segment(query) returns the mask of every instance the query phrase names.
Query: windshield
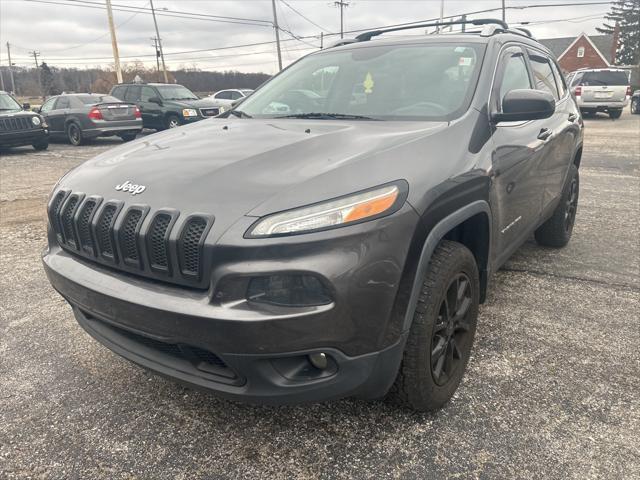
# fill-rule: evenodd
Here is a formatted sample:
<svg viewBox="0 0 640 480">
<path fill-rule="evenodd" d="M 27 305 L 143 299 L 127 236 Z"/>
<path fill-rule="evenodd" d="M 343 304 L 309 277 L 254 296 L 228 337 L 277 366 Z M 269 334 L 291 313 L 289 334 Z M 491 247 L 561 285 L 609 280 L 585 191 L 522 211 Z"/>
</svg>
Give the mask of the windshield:
<svg viewBox="0 0 640 480">
<path fill-rule="evenodd" d="M 333 50 L 311 55 L 294 64 L 246 99 L 235 113 L 258 118 L 293 118 L 401 120 L 450 120 L 457 117 L 468 108 L 478 75 L 485 45 L 474 44 L 440 43 L 409 45 L 382 45 Z"/>
<path fill-rule="evenodd" d="M 7 111 L 22 110 L 22 107 L 9 95 L 4 93 L 0 95 L 0 111 Z"/>
<path fill-rule="evenodd" d="M 185 87 L 181 85 L 170 85 L 165 86 L 156 86 L 162 98 L 166 100 L 197 100 L 198 98 L 195 94 Z"/>
<path fill-rule="evenodd" d="M 596 86 L 600 85 L 615 86 L 625 86 L 629 84 L 629 80 L 626 73 L 621 71 L 601 71 L 599 72 L 586 72 L 583 77 L 581 83 L 584 86 Z"/>
<path fill-rule="evenodd" d="M 80 95 L 76 96 L 83 104 L 88 105 L 102 103 L 122 103 L 121 101 L 114 97 L 107 95 Z"/>
</svg>

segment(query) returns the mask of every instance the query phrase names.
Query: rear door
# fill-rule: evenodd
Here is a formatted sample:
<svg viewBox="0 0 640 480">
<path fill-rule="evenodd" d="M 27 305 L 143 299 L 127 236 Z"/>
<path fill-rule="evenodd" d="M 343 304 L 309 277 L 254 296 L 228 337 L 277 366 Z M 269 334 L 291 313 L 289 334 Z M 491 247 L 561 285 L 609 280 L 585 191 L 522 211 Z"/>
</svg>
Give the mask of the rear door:
<svg viewBox="0 0 640 480">
<path fill-rule="evenodd" d="M 626 98 L 627 89 L 629 82 L 626 72 L 614 70 L 602 70 L 600 71 L 593 71 L 585 72 L 580 83 L 582 86 L 582 99 L 584 104 L 593 103 L 606 103 L 610 102 L 619 103 L 624 102 Z"/>
<path fill-rule="evenodd" d="M 544 119 L 521 122 L 501 122 L 496 125 L 493 137 L 492 172 L 493 176 L 492 207 L 498 226 L 496 236 L 497 260 L 499 266 L 526 238 L 533 226 L 537 225 L 541 212 L 542 197 L 545 186 L 545 180 L 542 174 L 543 160 L 547 150 L 547 140 L 544 129 L 550 127 Z M 490 102 L 491 112 L 502 111 L 502 99 L 509 91 L 517 89 L 531 89 L 533 84 L 524 50 L 519 46 L 511 46 L 504 49 L 500 57 Z"/>
<path fill-rule="evenodd" d="M 573 154 L 573 145 L 575 145 L 576 123 L 579 117 L 572 101 L 569 97 L 567 89 L 553 61 L 543 52 L 531 48 L 527 50 L 534 81 L 535 89 L 551 94 L 557 102 L 555 112 L 550 118 L 539 121 L 544 123 L 543 128 L 547 129 L 548 137 L 546 141 L 545 155 L 541 158 L 541 173 L 544 177 L 545 182 L 541 206 L 543 213 L 553 207 L 562 190 L 565 176 Z"/>
</svg>

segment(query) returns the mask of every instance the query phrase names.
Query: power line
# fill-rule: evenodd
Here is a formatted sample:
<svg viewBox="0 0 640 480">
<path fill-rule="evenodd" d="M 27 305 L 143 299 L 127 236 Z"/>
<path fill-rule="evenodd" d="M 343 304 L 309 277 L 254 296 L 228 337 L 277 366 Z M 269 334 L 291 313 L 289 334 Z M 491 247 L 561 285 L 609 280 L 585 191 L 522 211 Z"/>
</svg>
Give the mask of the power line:
<svg viewBox="0 0 640 480">
<path fill-rule="evenodd" d="M 313 25 L 320 29 L 322 31 L 330 32 L 330 30 L 323 27 L 318 24 L 304 15 L 292 6 L 286 1 L 284 0 L 280 0 L 281 4 L 282 3 L 290 9 L 295 13 L 308 22 Z"/>
<path fill-rule="evenodd" d="M 246 19 L 235 20 L 235 17 L 225 17 L 205 14 L 167 10 L 164 9 L 160 12 L 156 12 L 156 15 L 161 16 L 194 20 L 202 20 L 215 22 L 255 26 L 268 27 L 273 23 L 264 20 Z M 77 6 L 94 9 L 104 10 L 104 5 L 84 0 L 22 0 L 26 2 L 56 5 L 63 6 Z M 121 5 L 113 5 L 113 11 L 119 11 L 131 13 L 137 12 L 147 14 L 152 14 L 151 10 L 141 7 Z M 74 2 L 72 3 L 62 3 L 64 2 Z"/>
</svg>

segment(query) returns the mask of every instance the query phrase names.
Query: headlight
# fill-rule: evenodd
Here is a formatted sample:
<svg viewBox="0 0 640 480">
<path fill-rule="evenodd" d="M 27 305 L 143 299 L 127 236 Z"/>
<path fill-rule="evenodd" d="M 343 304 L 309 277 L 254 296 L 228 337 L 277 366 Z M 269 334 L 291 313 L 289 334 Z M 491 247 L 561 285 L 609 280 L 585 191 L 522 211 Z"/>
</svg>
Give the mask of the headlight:
<svg viewBox="0 0 640 480">
<path fill-rule="evenodd" d="M 225 112 L 226 110 L 227 109 L 223 106 L 221 106 L 218 108 L 219 114 L 220 114 Z"/>
<path fill-rule="evenodd" d="M 367 219 L 371 219 L 391 210 L 398 199 L 401 189 L 396 185 L 386 185 L 386 186 L 309 206 L 267 216 L 259 220 L 248 232 L 248 237 L 262 237 L 274 235 L 292 234 L 305 232 L 349 224 Z"/>
<path fill-rule="evenodd" d="M 191 117 L 195 117 L 199 115 L 195 109 L 183 109 L 182 112 L 183 116 L 186 118 Z"/>
<path fill-rule="evenodd" d="M 35 116 L 33 116 L 32 119 L 32 124 L 35 126 L 40 126 L 42 122 L 41 121 L 39 117 Z"/>
</svg>

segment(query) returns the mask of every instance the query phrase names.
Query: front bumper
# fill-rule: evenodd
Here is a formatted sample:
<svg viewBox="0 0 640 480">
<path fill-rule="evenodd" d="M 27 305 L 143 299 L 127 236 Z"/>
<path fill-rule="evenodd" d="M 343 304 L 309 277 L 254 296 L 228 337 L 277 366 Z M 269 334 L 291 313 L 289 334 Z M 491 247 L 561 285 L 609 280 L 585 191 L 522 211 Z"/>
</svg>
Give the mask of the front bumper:
<svg viewBox="0 0 640 480">
<path fill-rule="evenodd" d="M 12 147 L 30 145 L 39 142 L 48 138 L 49 134 L 48 129 L 36 128 L 36 129 L 12 131 L 6 132 L 0 132 L 0 147 Z"/>
<path fill-rule="evenodd" d="M 52 243 L 43 256 L 44 267 L 51 284 L 72 306 L 77 320 L 92 336 L 112 350 L 135 363 L 177 380 L 214 391 L 225 397 L 258 403 L 280 404 L 318 401 L 347 396 L 374 398 L 384 395 L 395 378 L 404 347 L 405 336 L 401 329 L 401 318 L 391 314 L 417 215 L 406 205 L 390 217 L 333 231 L 284 239 L 285 245 L 275 246 L 276 238 L 267 249 L 255 241 L 248 242 L 257 250 L 273 252 L 274 257 L 260 259 L 249 251 L 244 251 L 243 261 L 224 255 L 225 247 L 219 247 L 220 256 L 231 259 L 214 268 L 210 290 L 206 291 L 173 286 L 115 271 L 78 258 Z M 216 291 L 231 271 L 235 275 L 264 274 L 270 272 L 312 272 L 330 282 L 335 301 L 329 305 L 298 307 L 258 306 L 216 303 Z M 329 357 L 329 366 L 321 371 L 310 364 L 308 354 L 323 353 Z M 318 237 L 325 237 L 327 242 L 318 242 Z M 202 364 L 203 355 L 211 360 Z"/>
</svg>

